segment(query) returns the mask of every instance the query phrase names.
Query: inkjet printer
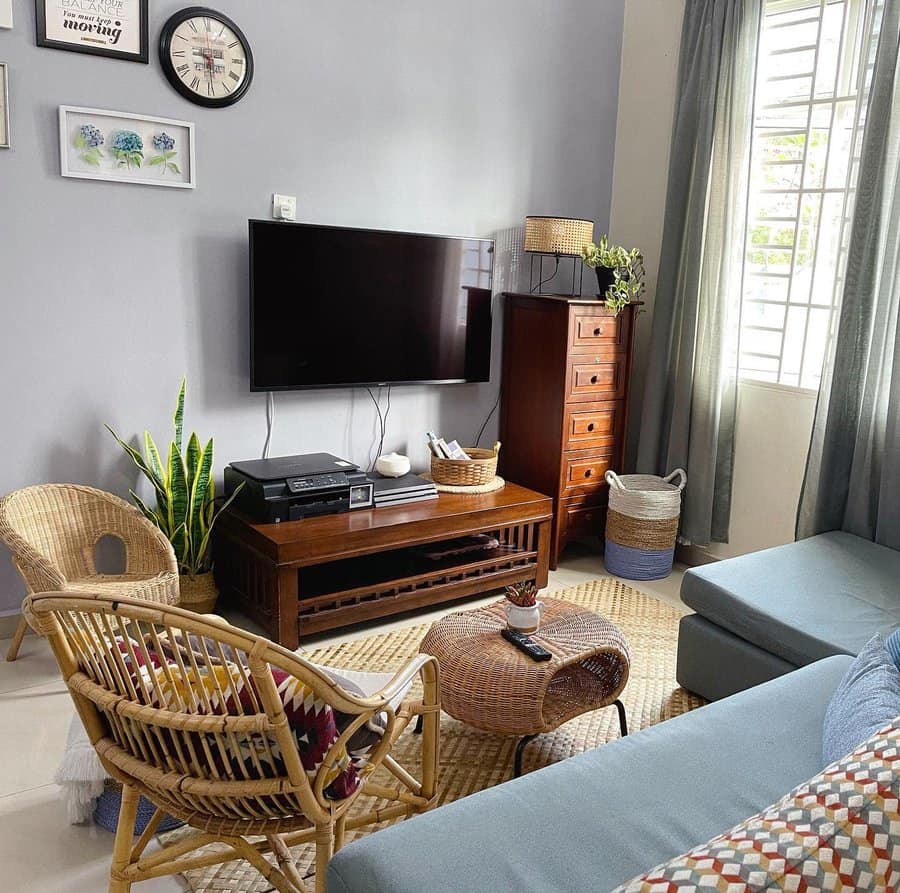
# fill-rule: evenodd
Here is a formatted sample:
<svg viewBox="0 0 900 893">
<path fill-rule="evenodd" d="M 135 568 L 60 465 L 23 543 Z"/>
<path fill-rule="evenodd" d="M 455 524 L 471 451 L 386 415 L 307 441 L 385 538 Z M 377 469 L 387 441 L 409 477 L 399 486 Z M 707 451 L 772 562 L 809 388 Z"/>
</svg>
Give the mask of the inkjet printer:
<svg viewBox="0 0 900 893">
<path fill-rule="evenodd" d="M 316 453 L 285 457 L 235 462 L 226 467 L 224 472 L 226 492 L 229 496 L 242 484 L 233 505 L 258 523 L 275 523 L 319 515 L 373 507 L 373 484 L 357 465 L 326 453 Z"/>
</svg>

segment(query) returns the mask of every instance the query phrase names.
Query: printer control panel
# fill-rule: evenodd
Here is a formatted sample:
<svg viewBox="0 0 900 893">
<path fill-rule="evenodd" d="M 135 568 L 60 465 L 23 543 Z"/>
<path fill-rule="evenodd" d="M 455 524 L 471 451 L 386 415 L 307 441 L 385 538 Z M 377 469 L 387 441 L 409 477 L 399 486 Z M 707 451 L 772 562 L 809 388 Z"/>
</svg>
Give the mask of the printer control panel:
<svg viewBox="0 0 900 893">
<path fill-rule="evenodd" d="M 290 493 L 296 494 L 317 491 L 335 487 L 346 487 L 348 482 L 345 473 L 326 474 L 287 479 L 285 483 Z"/>
</svg>

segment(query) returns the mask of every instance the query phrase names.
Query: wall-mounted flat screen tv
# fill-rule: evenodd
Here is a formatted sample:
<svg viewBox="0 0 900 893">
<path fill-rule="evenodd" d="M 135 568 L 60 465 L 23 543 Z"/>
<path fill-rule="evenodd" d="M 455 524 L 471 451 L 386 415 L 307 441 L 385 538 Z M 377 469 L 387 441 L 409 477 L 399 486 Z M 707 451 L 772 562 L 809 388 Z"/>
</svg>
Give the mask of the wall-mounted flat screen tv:
<svg viewBox="0 0 900 893">
<path fill-rule="evenodd" d="M 251 389 L 260 391 L 403 384 L 480 382 L 489 380 L 491 343 L 491 295 L 494 241 L 490 240 L 257 220 L 250 221 Z"/>
</svg>

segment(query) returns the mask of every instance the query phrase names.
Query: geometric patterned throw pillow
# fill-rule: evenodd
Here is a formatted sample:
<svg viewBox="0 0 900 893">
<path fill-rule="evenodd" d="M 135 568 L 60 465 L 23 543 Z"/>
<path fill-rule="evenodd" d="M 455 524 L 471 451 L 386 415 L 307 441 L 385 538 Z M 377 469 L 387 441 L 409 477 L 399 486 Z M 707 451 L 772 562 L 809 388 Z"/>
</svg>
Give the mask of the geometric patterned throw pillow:
<svg viewBox="0 0 900 893">
<path fill-rule="evenodd" d="M 746 893 L 761 891 L 796 891 L 800 893 L 863 893 L 891 893 L 900 889 L 900 717 L 855 750 L 765 810 L 726 833 L 616 889 L 613 893 L 676 893 L 680 891 Z"/>
<path fill-rule="evenodd" d="M 259 699 L 255 682 L 246 669 L 242 671 L 236 656 L 232 653 L 210 659 L 208 672 L 203 664 L 190 658 L 192 651 L 205 658 L 205 642 L 193 636 L 186 641 L 179 635 L 145 639 L 145 649 L 135 648 L 131 640 L 117 635 L 116 643 L 138 693 L 146 690 L 151 706 L 163 706 L 178 710 L 181 703 L 191 703 L 196 695 L 202 697 L 196 712 L 233 715 L 248 710 L 255 710 Z M 330 751 L 340 736 L 333 707 L 315 695 L 312 688 L 280 668 L 271 665 L 271 672 L 290 729 L 294 736 L 302 765 L 309 777 L 314 779 L 330 752 L 330 762 L 325 771 L 325 796 L 331 799 L 344 799 L 356 791 L 360 783 L 359 769 L 345 745 Z M 209 758 L 222 764 L 214 766 L 217 772 L 240 771 L 240 763 L 229 768 L 223 760 L 240 761 L 255 774 L 272 778 L 286 771 L 280 748 L 276 740 L 270 740 L 268 751 L 257 753 L 255 740 L 251 745 L 239 739 L 224 755 L 214 747 Z"/>
</svg>

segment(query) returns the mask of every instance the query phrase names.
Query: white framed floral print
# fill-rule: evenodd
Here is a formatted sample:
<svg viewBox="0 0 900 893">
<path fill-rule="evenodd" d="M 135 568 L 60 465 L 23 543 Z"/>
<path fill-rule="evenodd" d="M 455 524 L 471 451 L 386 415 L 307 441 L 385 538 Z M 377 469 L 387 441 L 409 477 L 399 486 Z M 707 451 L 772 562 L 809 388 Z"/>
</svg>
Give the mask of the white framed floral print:
<svg viewBox="0 0 900 893">
<path fill-rule="evenodd" d="M 60 106 L 59 115 L 61 176 L 143 185 L 191 188 L 196 187 L 195 128 L 192 122 L 113 111 L 66 106 Z"/>
</svg>

